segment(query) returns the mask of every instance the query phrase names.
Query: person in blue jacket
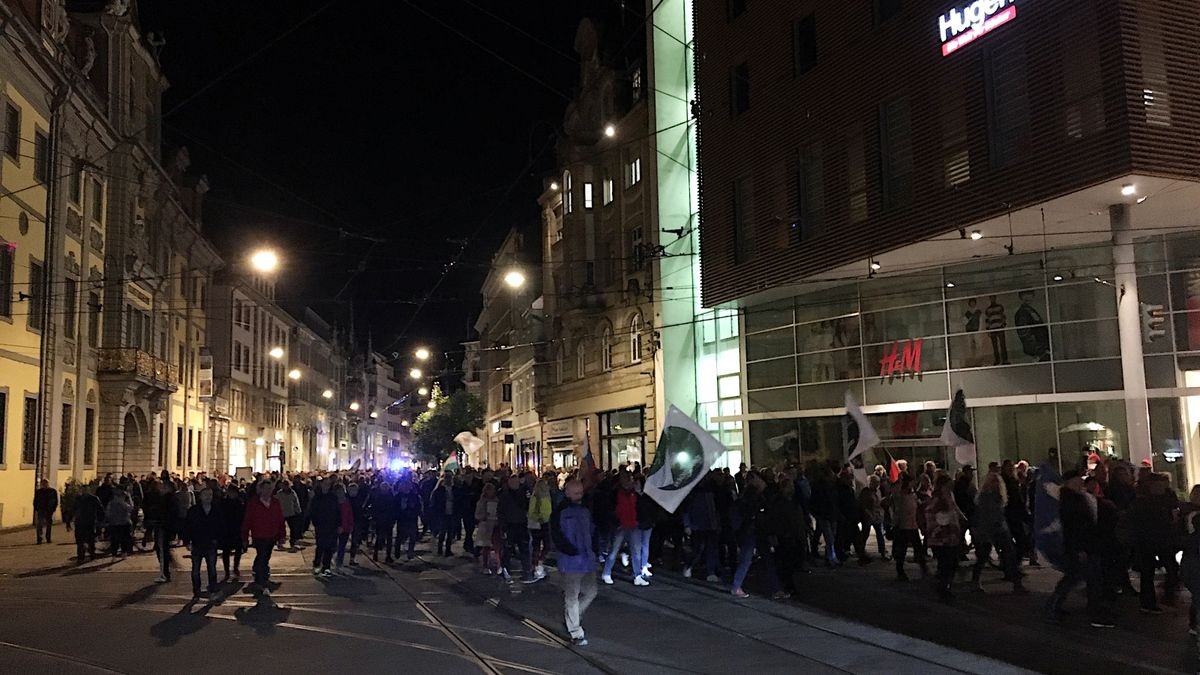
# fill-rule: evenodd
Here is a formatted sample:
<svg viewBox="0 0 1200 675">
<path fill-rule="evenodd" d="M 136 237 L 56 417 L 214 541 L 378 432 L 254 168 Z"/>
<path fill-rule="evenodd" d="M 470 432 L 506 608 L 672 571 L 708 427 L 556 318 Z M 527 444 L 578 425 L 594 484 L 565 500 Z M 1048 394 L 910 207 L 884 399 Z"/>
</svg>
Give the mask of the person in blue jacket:
<svg viewBox="0 0 1200 675">
<path fill-rule="evenodd" d="M 565 504 L 553 512 L 551 526 L 553 539 L 558 552 L 558 569 L 562 577 L 565 623 L 574 645 L 585 647 L 588 643 L 581 622 L 583 615 L 597 594 L 597 583 L 595 575 L 595 554 L 592 549 L 593 525 L 590 511 L 582 504 L 583 486 L 578 480 L 567 481 L 564 491 L 566 498 Z"/>
</svg>

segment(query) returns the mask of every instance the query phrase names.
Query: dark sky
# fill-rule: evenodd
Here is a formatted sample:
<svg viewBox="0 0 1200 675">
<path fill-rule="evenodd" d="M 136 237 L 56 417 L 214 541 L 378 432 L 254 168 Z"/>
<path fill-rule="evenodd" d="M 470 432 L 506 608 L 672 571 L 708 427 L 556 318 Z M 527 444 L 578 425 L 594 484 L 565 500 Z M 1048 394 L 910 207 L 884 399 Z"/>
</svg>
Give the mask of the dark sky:
<svg viewBox="0 0 1200 675">
<path fill-rule="evenodd" d="M 560 127 L 566 100 L 578 77 L 572 38 L 582 16 L 620 17 L 621 0 L 401 0 L 365 3 L 348 0 L 142 0 L 138 5 L 144 30 L 158 32 L 167 40 L 160 57 L 171 87 L 164 100 L 164 127 L 166 142 L 189 146 L 194 168 L 208 175 L 212 188 L 205 205 L 205 228 L 228 259 L 262 241 L 278 246 L 286 267 L 276 292 L 283 305 L 306 304 L 344 325 L 349 304 L 332 302 L 345 285 L 342 301 L 352 297 L 358 334 L 373 333 L 375 348 L 404 353 L 420 342 L 454 351 L 478 309 L 478 291 L 492 253 L 511 225 L 536 225 L 542 177 L 554 171 L 553 129 Z M 397 343 L 394 339 L 460 246 L 475 231 L 462 260 Z M 378 243 L 339 233 L 339 229 L 382 239 Z M 252 56 L 290 29 L 289 35 Z M 626 10 L 627 21 L 641 21 Z"/>
</svg>

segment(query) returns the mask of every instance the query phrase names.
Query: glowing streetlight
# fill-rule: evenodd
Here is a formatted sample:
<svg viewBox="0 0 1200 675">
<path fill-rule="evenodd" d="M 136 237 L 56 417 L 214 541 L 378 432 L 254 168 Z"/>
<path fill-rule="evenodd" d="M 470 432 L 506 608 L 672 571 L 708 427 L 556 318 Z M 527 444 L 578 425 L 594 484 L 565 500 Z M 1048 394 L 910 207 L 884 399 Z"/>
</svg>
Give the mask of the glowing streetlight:
<svg viewBox="0 0 1200 675">
<path fill-rule="evenodd" d="M 356 412 L 360 410 L 360 404 L 356 401 L 354 401 L 349 404 L 349 409 L 354 412 Z"/>
<path fill-rule="evenodd" d="M 326 399 L 332 399 L 335 393 L 330 389 L 325 389 L 322 393 L 322 397 Z"/>
<path fill-rule="evenodd" d="M 404 420 L 401 422 L 401 426 L 406 427 L 408 427 L 410 423 L 409 424 L 408 420 Z"/>
<path fill-rule="evenodd" d="M 437 406 L 436 402 L 431 400 L 427 404 L 427 408 L 431 410 L 435 409 Z"/>
<path fill-rule="evenodd" d="M 425 361 L 429 359 L 431 355 L 429 349 L 422 347 L 415 350 L 414 355 L 417 359 L 421 361 Z"/>
<path fill-rule="evenodd" d="M 410 379 L 418 380 L 422 378 L 423 372 L 418 368 L 413 368 L 408 372 Z"/>
<path fill-rule="evenodd" d="M 611 124 L 607 124 L 604 129 L 604 135 L 611 138 L 611 137 L 615 136 L 615 126 Z"/>
<path fill-rule="evenodd" d="M 380 414 L 376 411 L 372 411 L 368 416 L 372 419 L 377 419 L 379 415 Z"/>
<path fill-rule="evenodd" d="M 268 273 L 274 272 L 278 268 L 279 262 L 277 254 L 272 249 L 261 249 L 254 252 L 250 258 L 250 264 L 257 272 Z"/>
<path fill-rule="evenodd" d="M 550 185 L 550 189 L 554 191 L 556 191 L 559 189 L 559 185 L 557 181 L 551 181 Z"/>
<path fill-rule="evenodd" d="M 292 369 L 287 374 L 288 378 L 294 381 L 300 380 L 302 375 L 301 371 L 298 369 Z"/>
<path fill-rule="evenodd" d="M 421 386 L 417 391 L 418 395 L 423 397 L 428 395 L 429 391 L 427 387 Z"/>
<path fill-rule="evenodd" d="M 278 360 L 283 358 L 284 354 L 283 348 L 279 346 L 275 346 L 270 349 L 268 355 L 272 358 Z"/>
<path fill-rule="evenodd" d="M 514 269 L 507 272 L 504 277 L 505 284 L 514 289 L 520 288 L 526 283 L 526 277 L 520 270 Z"/>
</svg>

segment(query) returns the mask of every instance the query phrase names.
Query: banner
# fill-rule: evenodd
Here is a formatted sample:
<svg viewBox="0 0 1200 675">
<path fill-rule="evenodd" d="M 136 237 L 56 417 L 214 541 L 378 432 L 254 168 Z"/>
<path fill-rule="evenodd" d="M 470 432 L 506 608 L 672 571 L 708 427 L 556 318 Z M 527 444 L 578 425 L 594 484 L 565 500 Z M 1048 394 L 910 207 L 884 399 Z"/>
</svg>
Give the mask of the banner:
<svg viewBox="0 0 1200 675">
<path fill-rule="evenodd" d="M 645 494 L 653 499 L 669 513 L 675 512 L 690 492 L 711 469 L 726 450 L 722 444 L 687 415 L 672 405 L 668 411 L 652 465 L 644 487 Z"/>
<path fill-rule="evenodd" d="M 956 393 L 947 412 L 946 419 L 940 439 L 943 443 L 955 449 L 955 460 L 961 464 L 975 463 L 975 444 L 971 427 L 968 418 L 964 392 L 960 387 Z"/>
</svg>

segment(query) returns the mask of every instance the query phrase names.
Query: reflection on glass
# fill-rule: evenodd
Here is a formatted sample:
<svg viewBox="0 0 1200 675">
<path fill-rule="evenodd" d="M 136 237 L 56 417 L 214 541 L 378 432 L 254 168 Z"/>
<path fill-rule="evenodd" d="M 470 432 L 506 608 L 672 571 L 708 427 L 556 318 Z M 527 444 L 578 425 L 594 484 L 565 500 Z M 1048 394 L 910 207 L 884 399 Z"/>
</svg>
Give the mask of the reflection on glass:
<svg viewBox="0 0 1200 675">
<path fill-rule="evenodd" d="M 829 381 L 861 378 L 863 374 L 861 359 L 861 351 L 857 348 L 820 352 L 797 357 L 797 371 L 800 384 L 806 384 Z"/>
</svg>

